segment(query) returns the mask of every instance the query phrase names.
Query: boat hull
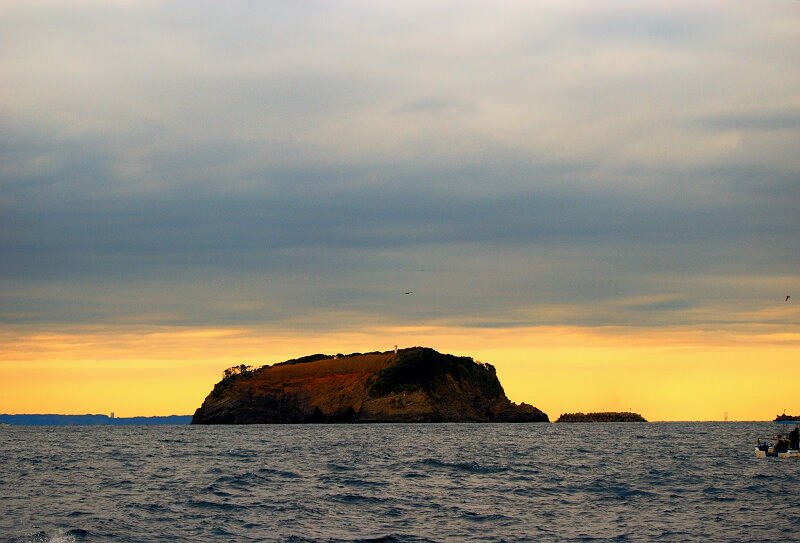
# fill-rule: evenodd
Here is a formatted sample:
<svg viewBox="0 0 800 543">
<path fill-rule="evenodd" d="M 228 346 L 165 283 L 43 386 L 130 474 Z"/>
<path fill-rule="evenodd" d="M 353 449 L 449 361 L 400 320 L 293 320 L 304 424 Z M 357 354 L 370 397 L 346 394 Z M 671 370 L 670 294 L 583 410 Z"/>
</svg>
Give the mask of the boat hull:
<svg viewBox="0 0 800 543">
<path fill-rule="evenodd" d="M 781 458 L 789 458 L 800 459 L 800 450 L 790 450 L 786 452 L 781 452 L 776 454 L 775 456 L 773 448 L 771 448 L 767 451 L 762 450 L 756 447 L 755 450 L 755 456 L 759 458 L 766 458 L 767 456 Z"/>
</svg>

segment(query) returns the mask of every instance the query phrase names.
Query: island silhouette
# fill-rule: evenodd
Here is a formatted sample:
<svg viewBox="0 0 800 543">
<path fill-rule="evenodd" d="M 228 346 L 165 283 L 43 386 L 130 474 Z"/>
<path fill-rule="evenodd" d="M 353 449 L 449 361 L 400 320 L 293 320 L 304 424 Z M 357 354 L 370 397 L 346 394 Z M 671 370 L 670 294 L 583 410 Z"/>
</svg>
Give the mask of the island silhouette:
<svg viewBox="0 0 800 543">
<path fill-rule="evenodd" d="M 559 423 L 564 422 L 643 422 L 648 422 L 640 414 L 631 412 L 595 412 L 585 413 L 580 412 L 576 413 L 564 413 L 555 421 Z"/>
<path fill-rule="evenodd" d="M 548 415 L 527 403 L 515 404 L 507 398 L 492 365 L 477 362 L 471 358 L 439 353 L 432 348 L 413 347 L 394 351 L 331 355 L 317 354 L 258 368 L 243 365 L 229 368 L 194 414 L 192 424 L 315 423 L 419 422 L 549 422 Z"/>
</svg>

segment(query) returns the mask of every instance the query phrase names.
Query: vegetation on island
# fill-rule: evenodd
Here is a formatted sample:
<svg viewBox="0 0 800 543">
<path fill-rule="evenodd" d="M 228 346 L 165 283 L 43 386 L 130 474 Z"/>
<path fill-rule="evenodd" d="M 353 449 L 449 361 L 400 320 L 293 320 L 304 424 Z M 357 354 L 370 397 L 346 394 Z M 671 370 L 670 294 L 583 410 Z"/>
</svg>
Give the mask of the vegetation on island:
<svg viewBox="0 0 800 543">
<path fill-rule="evenodd" d="M 629 412 L 603 412 L 585 413 L 579 412 L 577 413 L 566 413 L 561 415 L 555 422 L 648 422 L 640 414 Z"/>
<path fill-rule="evenodd" d="M 773 422 L 778 422 L 789 421 L 791 422 L 796 421 L 800 421 L 800 416 L 796 416 L 788 415 L 785 414 L 777 415 Z"/>
<path fill-rule="evenodd" d="M 224 370 L 223 375 L 223 380 L 230 379 L 236 376 L 242 375 L 246 376 L 252 374 L 256 369 L 252 366 L 242 364 L 240 365 L 231 367 Z"/>
<path fill-rule="evenodd" d="M 443 379 L 451 378 L 458 382 L 469 382 L 477 385 L 481 393 L 487 397 L 497 397 L 503 395 L 504 391 L 497 378 L 495 369 L 492 365 L 475 362 L 472 358 L 439 353 L 429 348 L 406 349 L 398 353 L 396 363 L 382 370 L 372 379 L 368 389 L 369 394 L 376 397 L 385 396 L 389 394 L 421 390 L 431 394 Z"/>
</svg>

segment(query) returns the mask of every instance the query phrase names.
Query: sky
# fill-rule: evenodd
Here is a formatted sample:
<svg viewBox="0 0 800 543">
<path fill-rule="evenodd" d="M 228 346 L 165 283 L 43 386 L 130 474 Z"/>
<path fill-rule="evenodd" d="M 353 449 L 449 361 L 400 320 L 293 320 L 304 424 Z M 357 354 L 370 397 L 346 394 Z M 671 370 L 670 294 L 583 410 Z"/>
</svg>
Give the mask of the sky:
<svg viewBox="0 0 800 543">
<path fill-rule="evenodd" d="M 191 414 L 229 365 L 273 363 L 313 353 L 362 352 L 420 345 L 493 363 L 510 400 L 534 404 L 552 417 L 574 411 L 633 410 L 652 420 L 767 420 L 784 411 L 800 413 L 796 389 L 800 374 L 800 2 L 597 1 L 307 1 L 285 2 L 5 0 L 0 8 L 0 413 L 115 413 L 119 416 Z"/>
</svg>

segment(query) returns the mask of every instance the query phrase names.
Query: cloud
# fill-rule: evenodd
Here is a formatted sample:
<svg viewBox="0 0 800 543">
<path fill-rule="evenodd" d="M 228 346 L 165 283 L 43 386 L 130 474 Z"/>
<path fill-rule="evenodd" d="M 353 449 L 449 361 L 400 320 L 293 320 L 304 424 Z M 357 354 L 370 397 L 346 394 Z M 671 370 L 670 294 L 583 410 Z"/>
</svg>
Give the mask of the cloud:
<svg viewBox="0 0 800 543">
<path fill-rule="evenodd" d="M 795 108 L 788 108 L 783 110 L 760 112 L 735 112 L 711 115 L 695 121 L 696 125 L 707 129 L 725 131 L 787 131 L 800 130 L 800 111 Z"/>
<path fill-rule="evenodd" d="M 757 319 L 774 279 L 791 277 L 797 265 L 798 143 L 788 135 L 799 126 L 794 101 L 800 82 L 793 76 L 792 35 L 782 31 L 779 9 L 751 22 L 740 9 L 721 14 L 705 4 L 681 4 L 673 11 L 637 3 L 614 10 L 591 4 L 493 7 L 486 4 L 392 7 L 369 3 L 280 5 L 158 3 L 72 4 L 16 4 L 1 15 L 0 80 L 7 91 L 0 112 L 0 279 L 3 285 L 0 319 L 8 324 L 85 322 L 196 325 L 272 323 L 359 327 L 365 323 L 466 323 L 471 326 L 574 325 L 667 326 L 716 322 L 721 309 Z M 738 277 L 762 277 L 748 291 L 725 292 Z M 395 300 L 395 292 L 421 293 L 412 300 Z M 780 291 L 800 284 L 783 278 Z"/>
<path fill-rule="evenodd" d="M 427 113 L 433 115 L 458 114 L 462 114 L 475 112 L 476 108 L 452 98 L 442 97 L 428 97 L 408 102 L 398 107 L 395 111 L 399 113 Z"/>
</svg>

